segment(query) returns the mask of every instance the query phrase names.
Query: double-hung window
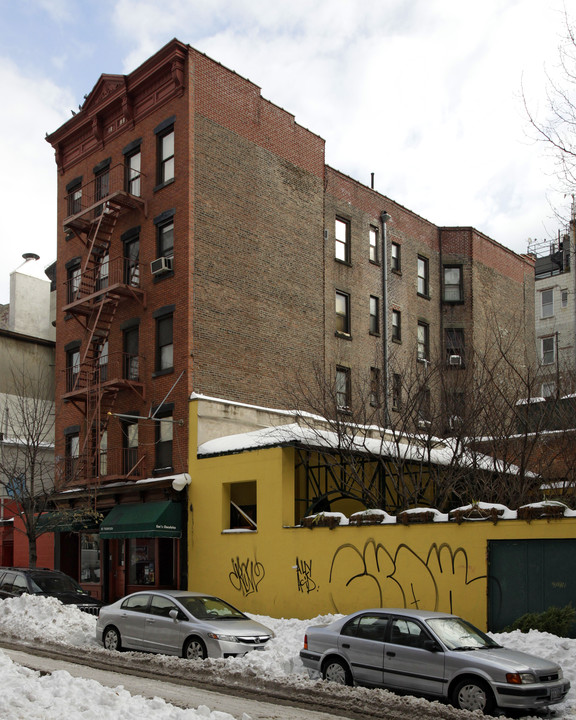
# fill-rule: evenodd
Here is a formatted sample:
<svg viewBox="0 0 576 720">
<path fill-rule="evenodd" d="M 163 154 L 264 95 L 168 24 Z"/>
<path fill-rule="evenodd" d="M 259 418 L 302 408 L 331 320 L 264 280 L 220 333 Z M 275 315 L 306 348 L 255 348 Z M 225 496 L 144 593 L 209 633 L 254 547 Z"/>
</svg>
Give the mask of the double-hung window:
<svg viewBox="0 0 576 720">
<path fill-rule="evenodd" d="M 78 257 L 66 263 L 67 281 L 67 302 L 70 303 L 77 299 L 78 293 L 80 289 L 81 279 L 81 259 Z"/>
<path fill-rule="evenodd" d="M 173 404 L 163 405 L 161 412 L 153 413 L 156 423 L 156 446 L 155 469 L 167 469 L 173 467 L 173 430 L 174 426 L 173 417 Z"/>
<path fill-rule="evenodd" d="M 540 317 L 543 319 L 546 318 L 553 317 L 554 313 L 554 293 L 553 289 L 548 289 L 540 292 L 540 297 L 541 313 Z"/>
<path fill-rule="evenodd" d="M 445 333 L 445 340 L 447 364 L 452 367 L 464 367 L 465 353 L 465 341 L 464 330 L 460 328 L 446 328 Z"/>
<path fill-rule="evenodd" d="M 419 321 L 417 328 L 417 359 L 421 361 L 425 361 L 429 360 L 429 326 L 427 323 Z"/>
<path fill-rule="evenodd" d="M 64 430 L 65 438 L 65 477 L 67 481 L 74 480 L 78 472 L 79 456 L 80 445 L 79 440 L 79 426 L 72 426 Z"/>
<path fill-rule="evenodd" d="M 173 180 L 175 176 L 175 146 L 174 141 L 175 137 L 174 130 L 174 122 L 175 118 L 171 117 L 155 128 L 155 133 L 157 137 L 157 184 L 161 186 Z"/>
<path fill-rule="evenodd" d="M 137 420 L 127 420 L 122 423 L 123 441 L 123 474 L 126 475 L 130 474 L 136 466 L 138 461 L 138 424 Z"/>
<path fill-rule="evenodd" d="M 444 302 L 461 302 L 463 299 L 462 266 L 444 266 L 443 271 L 443 280 L 444 284 L 443 291 L 443 298 Z"/>
<path fill-rule="evenodd" d="M 422 296 L 427 297 L 429 296 L 429 262 L 427 258 L 418 255 L 417 262 L 417 293 Z"/>
<path fill-rule="evenodd" d="M 140 264 L 139 260 L 140 242 L 140 227 L 138 226 L 123 233 L 121 238 L 123 242 L 124 252 L 124 282 L 133 287 L 138 287 L 140 284 Z"/>
<path fill-rule="evenodd" d="M 379 334 L 380 329 L 379 306 L 379 298 L 375 296 L 370 296 L 369 305 L 370 312 L 369 319 L 369 330 L 370 334 Z"/>
<path fill-rule="evenodd" d="M 94 201 L 97 202 L 107 197 L 110 191 L 110 168 L 111 158 L 108 158 L 94 167 L 93 171 L 95 176 L 94 183 Z M 97 207 L 95 211 L 95 215 L 100 215 L 103 210 L 103 204 Z"/>
<path fill-rule="evenodd" d="M 336 291 L 335 298 L 336 324 L 336 329 L 338 333 L 349 335 L 350 333 L 350 296 L 346 293 L 340 291 Z"/>
<path fill-rule="evenodd" d="M 174 348 L 173 343 L 173 312 L 174 306 L 169 306 L 154 312 L 153 315 L 156 321 L 156 372 L 162 372 L 172 370 L 174 363 L 173 352 Z"/>
<path fill-rule="evenodd" d="M 82 175 L 69 182 L 66 187 L 67 197 L 67 213 L 69 217 L 80 212 L 82 208 Z"/>
<path fill-rule="evenodd" d="M 547 365 L 555 363 L 555 336 L 551 336 L 549 337 L 541 338 L 541 360 L 543 365 Z"/>
<path fill-rule="evenodd" d="M 336 372 L 335 383 L 336 401 L 338 409 L 348 410 L 350 406 L 350 369 L 345 367 L 337 367 Z"/>
<path fill-rule="evenodd" d="M 401 247 L 399 243 L 393 242 L 391 244 L 391 270 L 395 272 L 401 272 Z"/>
<path fill-rule="evenodd" d="M 370 262 L 375 263 L 379 263 L 379 257 L 378 236 L 379 238 L 378 228 L 370 226 L 369 233 L 369 258 Z"/>
<path fill-rule="evenodd" d="M 401 342 L 402 337 L 401 324 L 401 310 L 392 309 L 392 340 L 396 342 Z"/>
<path fill-rule="evenodd" d="M 350 262 L 350 221 L 342 218 L 337 217 L 335 221 L 335 259 L 346 263 Z"/>
<path fill-rule="evenodd" d="M 381 376 L 379 368 L 371 367 L 370 372 L 370 403 L 373 407 L 377 407 L 380 403 L 381 389 Z"/>
<path fill-rule="evenodd" d="M 138 138 L 127 145 L 122 151 L 124 156 L 125 178 L 125 191 L 136 197 L 140 197 L 141 193 L 141 162 L 142 158 L 141 149 L 142 138 Z"/>
<path fill-rule="evenodd" d="M 123 377 L 130 380 L 135 381 L 139 381 L 139 327 L 136 323 L 123 329 Z"/>
<path fill-rule="evenodd" d="M 80 372 L 80 341 L 74 341 L 65 346 L 66 356 L 66 390 L 69 391 L 76 389 L 76 386 Z"/>
</svg>

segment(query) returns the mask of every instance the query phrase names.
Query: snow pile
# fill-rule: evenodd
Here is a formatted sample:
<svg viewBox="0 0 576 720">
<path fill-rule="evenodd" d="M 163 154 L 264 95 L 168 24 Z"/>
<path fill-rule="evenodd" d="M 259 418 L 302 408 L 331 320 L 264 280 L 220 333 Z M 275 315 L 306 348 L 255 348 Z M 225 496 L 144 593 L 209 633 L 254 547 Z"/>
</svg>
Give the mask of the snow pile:
<svg viewBox="0 0 576 720">
<path fill-rule="evenodd" d="M 66 716 L 81 717 L 86 720 L 116 720 L 120 718 L 137 717 L 141 720 L 231 720 L 232 716 L 202 708 L 195 710 L 180 710 L 159 699 L 149 700 L 131 695 L 121 687 L 111 690 L 92 681 L 75 679 L 61 670 L 45 677 L 14 664 L 0 650 L 0 680 L 2 687 L 0 698 L 0 717 L 50 720 Z M 51 598 L 24 595 L 19 598 L 0 600 L 0 637 L 27 642 L 44 641 L 98 652 L 101 646 L 95 639 L 96 618 Z M 327 614 L 310 620 L 278 619 L 257 615 L 250 616 L 272 629 L 275 635 L 264 651 L 254 651 L 243 657 L 204 661 L 224 676 L 239 674 L 266 678 L 289 685 L 307 685 L 311 682 L 298 656 L 308 625 L 326 624 L 341 616 Z M 576 640 L 534 631 L 525 634 L 516 631 L 490 635 L 507 647 L 550 659 L 559 663 L 572 687 L 564 704 L 554 706 L 555 720 L 567 720 L 576 716 Z M 187 662 L 173 657 L 155 656 L 157 661 L 169 668 L 174 663 Z"/>
<path fill-rule="evenodd" d="M 159 698 L 147 699 L 138 695 L 132 695 L 121 686 L 110 688 L 103 686 L 96 681 L 72 677 L 68 672 L 58 671 L 44 675 L 13 663 L 4 653 L 0 652 L 0 676 L 2 680 L 2 692 L 0 696 L 0 717 L 15 720 L 61 720 L 66 717 L 81 718 L 85 720 L 117 720 L 121 718 L 137 718 L 141 720 L 235 720 L 232 715 L 218 711 L 213 712 L 204 706 L 195 709 L 180 709 Z M 245 715 L 242 720 L 250 720 Z"/>
</svg>

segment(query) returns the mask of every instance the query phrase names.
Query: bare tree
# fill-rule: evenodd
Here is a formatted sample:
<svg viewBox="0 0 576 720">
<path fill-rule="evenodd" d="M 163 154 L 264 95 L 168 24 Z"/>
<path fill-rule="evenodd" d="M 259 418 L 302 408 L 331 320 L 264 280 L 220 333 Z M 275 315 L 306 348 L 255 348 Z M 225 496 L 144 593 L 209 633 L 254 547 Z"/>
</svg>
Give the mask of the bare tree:
<svg viewBox="0 0 576 720">
<path fill-rule="evenodd" d="M 39 366 L 33 370 L 18 367 L 14 362 L 11 380 L 11 392 L 3 395 L 0 401 L 0 415 L 2 426 L 0 449 L 0 487 L 4 494 L 13 500 L 17 515 L 21 518 L 28 541 L 30 567 L 35 567 L 37 559 L 36 541 L 40 534 L 51 528 L 41 525 L 41 518 L 51 507 L 51 499 L 53 494 L 54 462 L 53 430 L 54 426 L 54 388 L 51 368 Z"/>
<path fill-rule="evenodd" d="M 566 194 L 574 195 L 576 188 L 576 35 L 569 16 L 565 13 L 565 33 L 558 51 L 559 61 L 558 76 L 547 73 L 548 86 L 546 91 L 547 105 L 547 116 L 544 120 L 537 117 L 523 91 L 524 104 L 528 119 L 537 139 L 546 145 L 555 161 L 560 190 Z"/>
</svg>

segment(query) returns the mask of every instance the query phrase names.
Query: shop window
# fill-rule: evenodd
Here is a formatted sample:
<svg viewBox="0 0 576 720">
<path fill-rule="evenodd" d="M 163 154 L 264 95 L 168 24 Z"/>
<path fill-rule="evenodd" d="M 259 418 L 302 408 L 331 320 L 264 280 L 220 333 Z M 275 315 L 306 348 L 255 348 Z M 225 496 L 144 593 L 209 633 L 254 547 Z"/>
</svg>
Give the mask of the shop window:
<svg viewBox="0 0 576 720">
<path fill-rule="evenodd" d="M 147 586 L 156 584 L 156 544 L 154 538 L 131 538 L 129 541 L 129 584 L 134 585 L 142 585 Z"/>
<path fill-rule="evenodd" d="M 80 536 L 80 581 L 84 583 L 99 583 L 101 579 L 100 566 L 100 543 L 98 534 L 82 533 Z"/>
<path fill-rule="evenodd" d="M 223 485 L 225 510 L 229 506 L 228 525 L 228 529 L 245 530 L 249 530 L 253 531 L 257 530 L 257 485 L 256 481 L 246 481 L 248 482 L 230 483 Z"/>
</svg>

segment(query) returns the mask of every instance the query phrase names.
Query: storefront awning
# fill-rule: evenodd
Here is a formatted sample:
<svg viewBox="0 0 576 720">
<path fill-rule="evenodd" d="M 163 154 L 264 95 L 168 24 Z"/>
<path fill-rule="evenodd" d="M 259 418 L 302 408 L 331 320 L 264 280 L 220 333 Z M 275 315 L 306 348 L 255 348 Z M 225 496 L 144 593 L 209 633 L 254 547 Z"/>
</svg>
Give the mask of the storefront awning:
<svg viewBox="0 0 576 720">
<path fill-rule="evenodd" d="M 181 519 L 181 504 L 169 501 L 158 502 L 126 504 L 121 504 L 114 507 L 103 520 L 100 529 L 100 538 L 105 539 L 146 538 L 180 538 L 182 526 Z"/>
<path fill-rule="evenodd" d="M 72 510 L 45 512 L 38 517 L 36 528 L 38 533 L 51 532 L 74 532 L 89 531 L 96 532 L 98 529 L 99 516 L 79 510 Z"/>
</svg>

